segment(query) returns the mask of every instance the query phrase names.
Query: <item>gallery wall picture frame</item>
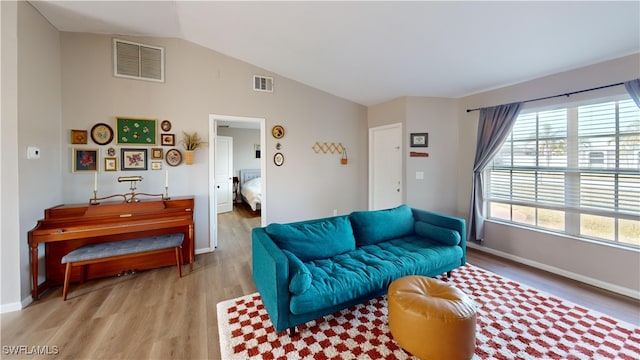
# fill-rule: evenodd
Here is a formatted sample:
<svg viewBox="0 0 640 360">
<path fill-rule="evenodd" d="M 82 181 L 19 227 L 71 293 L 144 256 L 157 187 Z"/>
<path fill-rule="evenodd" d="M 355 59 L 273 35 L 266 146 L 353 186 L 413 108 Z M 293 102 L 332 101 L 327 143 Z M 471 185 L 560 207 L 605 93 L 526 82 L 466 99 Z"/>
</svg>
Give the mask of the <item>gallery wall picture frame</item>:
<svg viewBox="0 0 640 360">
<path fill-rule="evenodd" d="M 162 131 L 167 132 L 171 130 L 172 126 L 171 122 L 168 120 L 163 120 L 161 123 L 161 127 Z"/>
<path fill-rule="evenodd" d="M 151 164 L 151 169 L 154 170 L 161 170 L 162 168 L 162 162 L 160 161 L 152 161 Z"/>
<path fill-rule="evenodd" d="M 282 153 L 279 152 L 274 155 L 274 164 L 277 166 L 282 166 L 284 162 L 284 157 Z"/>
<path fill-rule="evenodd" d="M 123 148 L 121 151 L 121 170 L 125 171 L 134 170 L 148 170 L 148 158 L 147 149 Z"/>
<path fill-rule="evenodd" d="M 411 133 L 410 136 L 410 146 L 413 147 L 428 147 L 428 133 Z"/>
<path fill-rule="evenodd" d="M 151 151 L 151 159 L 154 160 L 162 160 L 163 158 L 163 149 L 161 148 L 152 148 Z"/>
<path fill-rule="evenodd" d="M 161 145 L 164 146 L 175 146 L 175 135 L 173 134 L 161 134 Z"/>
<path fill-rule="evenodd" d="M 106 145 L 110 143 L 113 139 L 114 135 L 113 129 L 108 124 L 102 123 L 97 123 L 91 128 L 90 133 L 92 139 L 96 144 L 101 145 Z"/>
<path fill-rule="evenodd" d="M 112 172 L 117 171 L 117 158 L 115 157 L 105 157 L 104 160 L 104 171 L 107 172 Z"/>
<path fill-rule="evenodd" d="M 179 149 L 174 148 L 169 150 L 168 150 L 166 154 L 165 155 L 165 160 L 168 165 L 173 166 L 178 166 L 182 161 L 182 154 Z"/>
<path fill-rule="evenodd" d="M 72 172 L 77 173 L 98 172 L 99 153 L 98 149 L 74 148 L 72 150 Z"/>
<path fill-rule="evenodd" d="M 71 144 L 87 144 L 87 131 L 85 130 L 73 130 L 73 128 L 70 132 L 70 138 Z"/>
<path fill-rule="evenodd" d="M 116 120 L 116 143 L 120 145 L 157 145 L 157 140 L 156 136 L 157 132 L 157 119 L 152 119 L 117 117 Z"/>
<path fill-rule="evenodd" d="M 272 129 L 272 136 L 277 139 L 280 139 L 284 137 L 285 133 L 284 127 L 281 125 L 275 125 Z"/>
</svg>

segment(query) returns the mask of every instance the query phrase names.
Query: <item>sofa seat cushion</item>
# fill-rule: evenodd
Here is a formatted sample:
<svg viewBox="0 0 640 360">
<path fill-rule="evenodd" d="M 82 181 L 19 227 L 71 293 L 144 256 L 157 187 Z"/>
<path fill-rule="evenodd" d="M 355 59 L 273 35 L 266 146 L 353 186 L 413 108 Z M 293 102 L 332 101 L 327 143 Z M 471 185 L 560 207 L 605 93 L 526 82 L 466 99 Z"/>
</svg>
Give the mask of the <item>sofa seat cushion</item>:
<svg viewBox="0 0 640 360">
<path fill-rule="evenodd" d="M 384 241 L 410 235 L 414 233 L 414 219 L 412 211 L 410 207 L 406 205 L 402 205 L 395 208 L 372 211 L 357 211 L 349 214 L 357 246 L 375 244 Z"/>
<path fill-rule="evenodd" d="M 413 275 L 435 276 L 442 272 L 444 268 L 459 266 L 463 255 L 462 250 L 459 246 L 449 246 L 413 235 L 361 247 L 349 252 L 341 254 L 329 259 L 316 260 L 303 263 L 312 275 L 311 284 L 305 292 L 291 295 L 290 310 L 292 314 L 302 314 L 320 310 L 358 298 L 384 292 L 392 281 L 402 276 Z"/>
<path fill-rule="evenodd" d="M 339 216 L 328 218 L 318 219 L 294 223 L 284 224 L 273 223 L 267 226 L 265 230 L 280 248 L 291 252 L 302 261 L 306 261 L 329 258 L 336 255 L 355 249 L 355 240 L 349 218 L 346 216 Z"/>
</svg>

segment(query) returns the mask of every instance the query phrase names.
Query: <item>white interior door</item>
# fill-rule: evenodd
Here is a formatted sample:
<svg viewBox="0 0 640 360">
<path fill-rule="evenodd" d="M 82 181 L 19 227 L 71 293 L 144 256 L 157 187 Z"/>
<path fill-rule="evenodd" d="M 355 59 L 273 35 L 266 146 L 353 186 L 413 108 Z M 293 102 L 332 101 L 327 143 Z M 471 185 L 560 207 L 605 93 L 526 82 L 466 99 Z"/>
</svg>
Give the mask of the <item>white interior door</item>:
<svg viewBox="0 0 640 360">
<path fill-rule="evenodd" d="M 225 136 L 216 136 L 215 149 L 215 177 L 214 181 L 216 190 L 217 206 L 217 213 L 231 212 L 233 208 L 233 186 L 232 182 L 233 174 L 233 138 Z"/>
<path fill-rule="evenodd" d="M 402 154 L 402 124 L 393 124 L 369 129 L 369 210 L 385 209 L 401 205 L 403 201 L 402 174 L 403 159 Z"/>
</svg>

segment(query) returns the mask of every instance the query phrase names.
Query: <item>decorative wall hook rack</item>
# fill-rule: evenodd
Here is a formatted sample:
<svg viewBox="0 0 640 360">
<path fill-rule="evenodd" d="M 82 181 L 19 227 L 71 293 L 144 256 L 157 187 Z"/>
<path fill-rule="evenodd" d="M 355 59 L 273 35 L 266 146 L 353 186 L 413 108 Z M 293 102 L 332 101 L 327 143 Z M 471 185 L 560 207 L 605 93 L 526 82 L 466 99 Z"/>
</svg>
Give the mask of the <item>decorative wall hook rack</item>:
<svg viewBox="0 0 640 360">
<path fill-rule="evenodd" d="M 312 147 L 313 151 L 317 154 L 321 153 L 326 154 L 328 153 L 333 154 L 341 154 L 344 152 L 345 148 L 341 143 L 337 143 L 331 142 L 332 143 L 322 142 L 322 143 L 317 141 Z"/>
</svg>

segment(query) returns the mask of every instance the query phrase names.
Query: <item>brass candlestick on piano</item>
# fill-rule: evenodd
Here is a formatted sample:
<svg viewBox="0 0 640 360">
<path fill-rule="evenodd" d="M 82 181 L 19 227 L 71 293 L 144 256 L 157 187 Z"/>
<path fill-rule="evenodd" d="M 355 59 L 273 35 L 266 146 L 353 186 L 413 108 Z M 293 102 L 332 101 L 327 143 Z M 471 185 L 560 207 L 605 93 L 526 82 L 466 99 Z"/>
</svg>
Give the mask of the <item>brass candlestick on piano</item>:
<svg viewBox="0 0 640 360">
<path fill-rule="evenodd" d="M 94 189 L 93 192 L 93 197 L 94 198 L 90 199 L 90 203 L 91 205 L 95 205 L 99 204 L 97 197 L 97 190 Z"/>
</svg>

